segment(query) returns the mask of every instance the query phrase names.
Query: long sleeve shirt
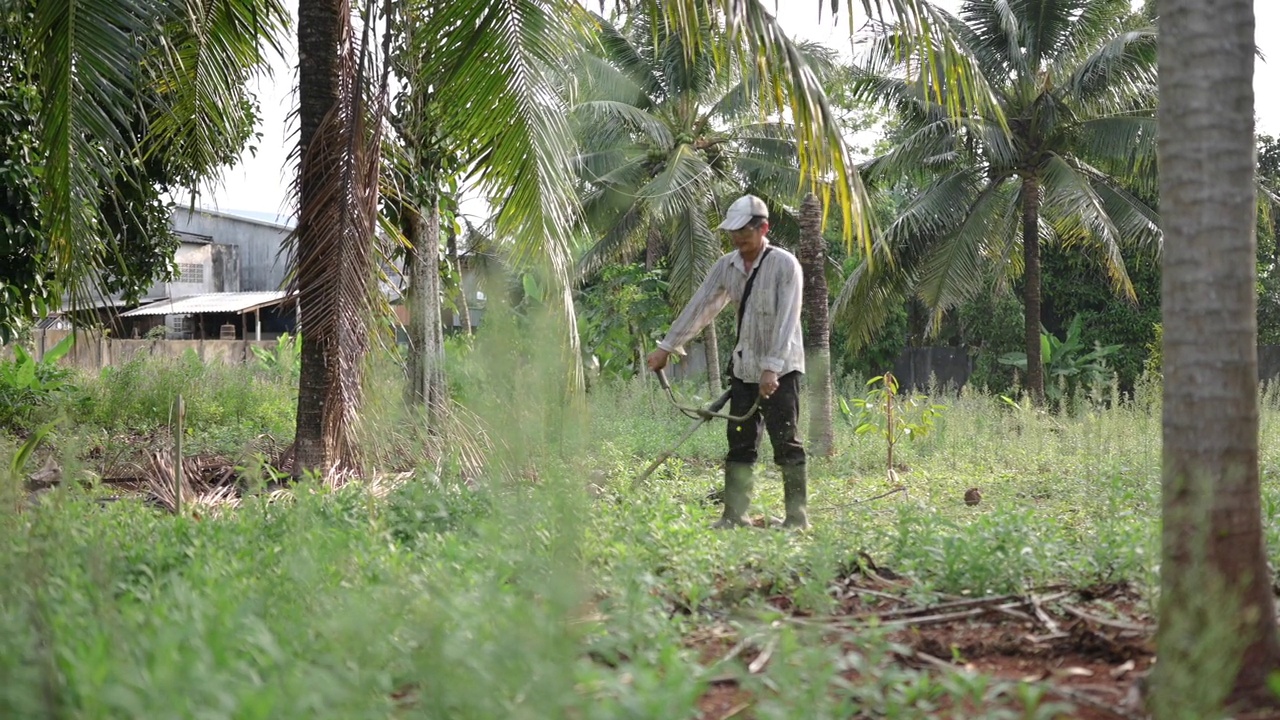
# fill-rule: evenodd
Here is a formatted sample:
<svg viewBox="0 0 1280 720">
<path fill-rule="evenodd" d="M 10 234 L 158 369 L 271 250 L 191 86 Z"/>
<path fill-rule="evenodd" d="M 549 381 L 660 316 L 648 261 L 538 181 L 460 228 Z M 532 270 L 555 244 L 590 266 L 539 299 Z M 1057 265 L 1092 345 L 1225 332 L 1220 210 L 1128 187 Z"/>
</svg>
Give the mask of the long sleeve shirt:
<svg viewBox="0 0 1280 720">
<path fill-rule="evenodd" d="M 748 383 L 758 383 L 763 370 L 771 370 L 781 376 L 794 371 L 804 372 L 804 351 L 801 324 L 803 276 L 800 264 L 793 254 L 775 245 L 765 257 L 763 248 L 757 261 L 759 268 L 742 320 L 741 331 L 733 352 L 733 375 Z M 672 325 L 667 335 L 658 345 L 662 349 L 682 356 L 686 354 L 683 346 L 697 335 L 730 301 L 737 306 L 741 301 L 749 275 L 744 261 L 739 252 L 735 251 L 721 257 Z"/>
</svg>

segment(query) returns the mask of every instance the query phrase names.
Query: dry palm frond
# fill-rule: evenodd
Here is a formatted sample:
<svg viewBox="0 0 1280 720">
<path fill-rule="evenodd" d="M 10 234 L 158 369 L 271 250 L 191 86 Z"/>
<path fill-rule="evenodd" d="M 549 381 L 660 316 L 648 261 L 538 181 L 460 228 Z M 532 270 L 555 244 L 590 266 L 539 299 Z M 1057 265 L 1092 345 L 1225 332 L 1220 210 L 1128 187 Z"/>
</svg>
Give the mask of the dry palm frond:
<svg viewBox="0 0 1280 720">
<path fill-rule="evenodd" d="M 501 467 L 502 450 L 506 449 L 480 416 L 453 400 L 449 400 L 446 410 L 435 412 L 430 432 L 423 433 L 424 426 L 420 423 L 411 422 L 389 425 L 384 418 L 370 418 L 361 426 L 362 447 L 368 448 L 368 462 L 378 466 L 404 469 L 422 466 L 424 459 L 437 465 L 436 475 L 447 461 L 454 463 L 465 482 L 470 484 L 489 468 L 505 475 L 505 469 Z"/>
<path fill-rule="evenodd" d="M 401 472 L 399 473 L 375 473 L 367 483 L 367 490 L 374 498 L 385 499 L 396 489 L 413 480 L 414 472 Z"/>
<path fill-rule="evenodd" d="M 299 223 L 291 238 L 295 266 L 290 285 L 297 290 L 305 343 L 317 343 L 324 359 L 320 420 L 320 458 L 299 458 L 303 462 L 319 461 L 316 468 L 327 482 L 339 483 L 357 470 L 358 461 L 353 432 L 362 393 L 362 364 L 369 347 L 370 323 L 379 301 L 375 247 L 383 126 L 387 102 L 386 74 L 377 90 L 370 92 L 369 35 L 374 13 L 372 1 L 365 9 L 364 37 L 356 47 L 350 2 L 342 1 L 340 7 L 340 48 L 336 66 L 338 89 L 336 101 L 299 157 L 298 187 L 300 199 Z"/>
<path fill-rule="evenodd" d="M 184 458 L 182 464 L 181 502 L 184 507 L 198 507 L 206 509 L 231 508 L 238 507 L 240 503 L 237 488 L 231 485 L 211 486 L 201 480 L 201 462 L 199 458 Z M 170 512 L 177 512 L 178 502 L 172 457 L 167 452 L 151 452 L 146 476 L 148 489 L 156 502 Z"/>
</svg>

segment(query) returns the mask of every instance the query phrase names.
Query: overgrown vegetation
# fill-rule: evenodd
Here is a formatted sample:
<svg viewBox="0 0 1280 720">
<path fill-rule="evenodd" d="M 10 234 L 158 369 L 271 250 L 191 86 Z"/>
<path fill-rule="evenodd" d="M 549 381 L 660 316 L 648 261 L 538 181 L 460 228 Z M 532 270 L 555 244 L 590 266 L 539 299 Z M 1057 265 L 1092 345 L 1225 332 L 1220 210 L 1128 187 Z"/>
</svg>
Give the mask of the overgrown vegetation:
<svg viewBox="0 0 1280 720">
<path fill-rule="evenodd" d="M 164 515 L 136 501 L 94 502 L 112 489 L 63 487 L 27 507 L 16 478 L 6 478 L 0 573 L 24 581 L 0 587 L 0 713 L 11 718 L 59 712 L 84 717 L 195 715 L 214 707 L 237 717 L 376 717 L 448 714 L 452 717 L 694 717 L 729 688 L 755 717 L 844 716 L 856 711 L 894 718 L 971 717 L 955 708 L 984 708 L 983 717 L 1068 717 L 1064 698 L 1044 684 L 913 666 L 891 628 L 840 630 L 820 619 L 847 614 L 866 564 L 907 582 L 916 601 L 1017 593 L 1033 587 L 1126 583 L 1137 593 L 1140 616 L 1150 607 L 1158 560 L 1159 411 L 1148 397 L 1064 416 L 1017 412 L 990 396 L 971 393 L 936 399 L 948 409 L 930 416 L 931 431 L 894 451 L 910 495 L 858 502 L 886 491 L 884 442 L 844 429 L 834 460 L 813 460 L 810 534 L 710 531 L 718 509 L 705 495 L 718 486 L 722 428 L 706 427 L 634 495 L 629 481 L 682 427 L 655 387 L 609 380 L 593 387 L 577 439 L 549 428 L 517 440 L 516 429 L 544 416 L 554 389 L 536 385 L 538 362 L 522 365 L 502 334 L 478 337 L 474 364 L 487 383 L 509 371 L 512 388 L 528 382 L 521 408 L 474 406 L 537 470 L 537 475 L 492 476 L 469 488 L 455 472 L 423 469 L 406 480 L 328 490 L 303 483 L 287 494 L 248 495 L 238 507 L 202 517 Z M 238 421 L 271 423 L 288 396 L 263 373 L 207 366 L 185 357 L 172 363 L 137 360 L 93 380 L 79 400 L 89 412 L 79 430 L 165 425 L 169 399 L 181 389 L 200 436 Z M 765 465 L 753 516 L 777 513 L 782 503 L 776 469 Z M 1279 447 L 1280 405 L 1267 397 L 1263 447 Z M 1280 505 L 1280 484 L 1268 473 L 1266 503 Z M 982 489 L 982 504 L 972 508 L 961 499 L 970 486 Z M 1280 561 L 1280 530 L 1268 536 L 1272 558 Z M 383 375 L 387 398 L 399 397 L 397 380 Z"/>
</svg>

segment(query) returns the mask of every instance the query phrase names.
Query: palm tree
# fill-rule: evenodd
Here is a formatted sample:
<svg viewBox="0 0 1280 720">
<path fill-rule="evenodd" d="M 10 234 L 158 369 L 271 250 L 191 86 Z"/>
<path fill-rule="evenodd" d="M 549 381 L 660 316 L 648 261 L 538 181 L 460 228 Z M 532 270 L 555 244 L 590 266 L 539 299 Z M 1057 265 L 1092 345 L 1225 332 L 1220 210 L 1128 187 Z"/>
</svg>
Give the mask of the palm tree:
<svg viewBox="0 0 1280 720">
<path fill-rule="evenodd" d="M 583 208 L 587 224 L 600 235 L 580 260 L 584 276 L 596 271 L 607 261 L 644 252 L 649 263 L 664 246 L 672 298 L 678 304 L 686 302 L 725 247 L 714 230 L 722 199 L 748 191 L 767 200 L 775 227 L 796 224 L 786 208 L 795 202 L 803 180 L 791 128 L 778 122 L 760 122 L 762 78 L 734 55 L 718 58 L 714 53 L 714 26 L 707 20 L 694 48 L 686 46 L 683 36 L 636 16 L 625 30 L 598 16 L 599 33 L 592 52 L 583 57 L 574 113 L 581 148 L 576 167 L 584 191 Z M 704 330 L 704 345 L 712 393 L 720 392 L 718 339 L 713 323 Z M 819 47 L 798 47 L 819 76 L 830 69 L 832 54 Z"/>
<path fill-rule="evenodd" d="M 979 292 L 988 277 L 1023 277 L 1028 392 L 1039 402 L 1044 394 L 1040 349 L 1040 245 L 1053 242 L 1089 253 L 1107 270 L 1116 293 L 1134 298 L 1121 255 L 1122 244 L 1158 246 L 1161 237 L 1155 212 L 1120 186 L 1118 178 L 1153 178 L 1155 146 L 1155 30 L 1129 27 L 1133 17 L 1125 0 L 1028 1 L 966 0 L 958 17 L 946 16 L 952 33 L 996 94 L 1007 129 L 961 97 L 956 120 L 946 108 L 952 93 L 944 88 L 921 89 L 900 78 L 905 60 L 894 50 L 898 35 L 882 33 L 855 88 L 855 95 L 890 105 L 899 111 L 903 131 L 892 150 L 868 163 L 864 173 L 875 183 L 911 176 L 926 186 L 889 227 L 876 251 L 888 259 L 873 269 L 866 263 L 851 275 L 835 305 L 859 341 L 868 341 L 892 305 L 913 293 L 934 313 L 941 313 Z"/>
<path fill-rule="evenodd" d="M 435 430 L 448 405 L 440 295 L 439 251 L 441 227 L 440 206 L 443 184 L 454 172 L 449 144 L 440 131 L 440 103 L 433 84 L 422 76 L 422 26 L 433 10 L 432 4 L 412 3 L 405 6 L 400 31 L 395 39 L 394 71 L 404 87 L 391 119 L 401 145 L 400 180 L 394 204 L 406 243 L 409 290 L 407 294 L 409 354 L 407 364 L 409 402 L 422 408 L 429 429 Z"/>
<path fill-rule="evenodd" d="M 1164 344 L 1163 523 L 1158 664 L 1153 681 L 1155 717 L 1219 717 L 1225 704 L 1231 716 L 1275 717 L 1280 700 L 1272 688 L 1280 657 L 1271 577 L 1263 540 L 1258 458 L 1255 175 L 1253 67 L 1254 19 L 1251 0 L 1227 0 L 1210 4 L 1191 0 L 1161 0 L 1160 194 L 1167 230 L 1162 280 Z"/>
<path fill-rule="evenodd" d="M 803 312 L 806 367 L 810 380 L 810 413 L 809 442 L 812 454 L 830 456 L 834 452 L 833 401 L 830 349 L 829 295 L 826 279 L 826 240 L 822 232 L 822 206 L 816 195 L 808 194 L 802 203 L 799 220 L 801 229 L 798 255 L 805 279 Z"/>
</svg>

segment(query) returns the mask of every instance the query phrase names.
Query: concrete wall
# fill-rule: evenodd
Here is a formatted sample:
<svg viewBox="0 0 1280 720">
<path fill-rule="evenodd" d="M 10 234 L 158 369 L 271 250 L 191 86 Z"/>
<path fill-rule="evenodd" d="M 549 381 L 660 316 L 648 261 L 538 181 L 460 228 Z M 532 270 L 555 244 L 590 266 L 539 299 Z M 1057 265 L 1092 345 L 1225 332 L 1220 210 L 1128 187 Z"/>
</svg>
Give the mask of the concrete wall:
<svg viewBox="0 0 1280 720">
<path fill-rule="evenodd" d="M 169 340 L 141 340 L 108 338 L 95 333 L 81 332 L 72 351 L 62 359 L 62 364 L 89 371 L 98 371 L 109 366 L 122 364 L 137 356 L 145 356 L 177 359 L 190 350 L 206 362 L 218 362 L 234 365 L 254 362 L 253 346 L 269 349 L 275 346 L 275 341 Z M 70 333 L 66 331 L 47 330 L 34 332 L 34 356 L 39 359 Z M 4 354 L 7 358 L 10 354 L 6 348 Z"/>
<path fill-rule="evenodd" d="M 288 264 L 288 256 L 278 256 L 283 242 L 292 228 L 274 223 L 207 210 L 189 211 L 185 206 L 173 209 L 171 224 L 174 230 L 212 237 L 215 244 L 234 246 L 237 250 L 239 269 L 239 291 L 275 291 L 281 289 Z"/>
</svg>

